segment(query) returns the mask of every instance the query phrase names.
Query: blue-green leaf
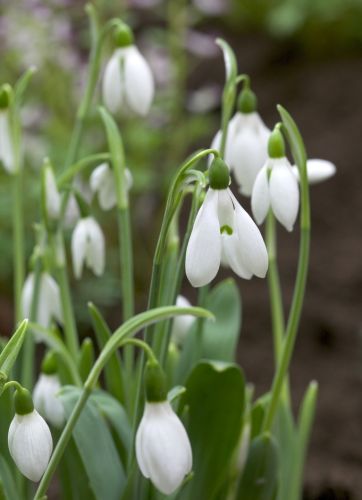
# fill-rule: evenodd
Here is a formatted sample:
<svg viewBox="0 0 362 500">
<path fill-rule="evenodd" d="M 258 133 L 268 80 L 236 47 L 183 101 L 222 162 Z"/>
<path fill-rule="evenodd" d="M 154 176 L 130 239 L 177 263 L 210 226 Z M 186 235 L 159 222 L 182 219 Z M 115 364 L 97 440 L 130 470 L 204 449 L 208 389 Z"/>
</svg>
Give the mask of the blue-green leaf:
<svg viewBox="0 0 362 500">
<path fill-rule="evenodd" d="M 185 500 L 205 499 L 213 500 L 223 485 L 229 471 L 234 452 L 239 440 L 242 425 L 245 397 L 245 385 L 243 375 L 238 365 L 205 361 L 198 364 L 191 373 L 186 383 L 186 392 L 180 405 L 186 410 L 187 420 L 187 427 L 193 449 L 194 465 L 194 476 L 185 487 L 180 497 Z"/>
<path fill-rule="evenodd" d="M 97 500 L 119 500 L 124 489 L 126 481 L 125 473 L 118 453 L 113 441 L 111 433 L 105 420 L 100 413 L 94 402 L 88 401 L 84 408 L 74 429 L 73 433 L 73 437 L 85 468 L 91 488 Z M 72 386 L 66 386 L 62 388 L 59 396 L 64 406 L 66 416 L 68 419 L 75 405 L 81 394 L 81 390 Z"/>
<path fill-rule="evenodd" d="M 12 471 L 8 463 L 2 455 L 0 455 L 0 479 L 2 484 L 3 490 L 5 494 L 7 499 L 10 500 L 20 498 L 20 493 L 18 490 L 15 480 L 13 476 Z"/>
</svg>

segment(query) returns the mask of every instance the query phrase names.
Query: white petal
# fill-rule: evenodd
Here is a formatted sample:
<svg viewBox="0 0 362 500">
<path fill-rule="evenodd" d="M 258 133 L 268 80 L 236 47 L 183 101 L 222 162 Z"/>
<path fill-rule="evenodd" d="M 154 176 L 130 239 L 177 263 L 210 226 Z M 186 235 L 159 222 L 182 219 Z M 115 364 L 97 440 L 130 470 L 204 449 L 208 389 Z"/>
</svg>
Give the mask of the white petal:
<svg viewBox="0 0 362 500">
<path fill-rule="evenodd" d="M 331 162 L 326 160 L 318 159 L 311 159 L 307 161 L 307 172 L 308 180 L 310 184 L 316 184 L 328 179 L 333 176 L 336 172 L 336 166 Z M 299 182 L 299 169 L 295 164 L 292 168 L 295 175 Z"/>
<path fill-rule="evenodd" d="M 288 231 L 292 231 L 295 222 L 297 217 L 299 206 L 299 189 L 298 182 L 290 167 L 288 160 L 286 158 L 275 161 L 273 166 L 269 181 L 271 207 L 277 219 Z"/>
<path fill-rule="evenodd" d="M 61 303 L 60 292 L 59 287 L 56 281 L 47 273 L 43 273 L 43 284 L 42 282 L 44 296 L 48 297 L 49 308 L 49 312 L 50 316 L 55 318 L 59 323 L 63 324 L 63 315 Z"/>
<path fill-rule="evenodd" d="M 96 220 L 92 217 L 87 217 L 87 235 L 86 254 L 86 258 L 87 266 L 92 269 L 95 275 L 100 276 L 104 272 L 105 262 L 105 242 L 103 233 L 99 225 Z"/>
<path fill-rule="evenodd" d="M 267 214 L 269 210 L 270 204 L 269 188 L 268 173 L 268 169 L 266 164 L 259 172 L 257 176 L 253 187 L 251 199 L 251 206 L 254 218 L 259 225 L 264 221 Z"/>
<path fill-rule="evenodd" d="M 168 402 L 160 403 L 146 403 L 145 410 L 136 438 L 136 450 L 137 460 L 142 472 L 147 477 L 149 477 L 158 490 L 167 495 L 173 493 L 181 484 L 186 474 L 190 472 L 192 465 L 192 455 L 191 446 L 183 424 L 174 412 Z"/>
<path fill-rule="evenodd" d="M 91 190 L 95 193 L 100 189 L 110 169 L 107 163 L 103 163 L 99 165 L 92 171 L 90 178 L 90 184 Z"/>
<path fill-rule="evenodd" d="M 211 282 L 216 275 L 220 266 L 221 252 L 221 244 L 220 229 L 217 212 L 218 202 L 218 193 L 210 188 L 207 193 L 204 201 L 197 215 L 187 247 L 185 264 L 186 274 L 191 284 L 195 287 L 203 286 Z"/>
<path fill-rule="evenodd" d="M 9 116 L 8 111 L 0 111 L 0 160 L 3 164 L 4 168 L 10 173 L 15 172 L 15 165 L 14 154 L 11 137 L 10 131 Z"/>
<path fill-rule="evenodd" d="M 43 418 L 42 418 L 35 409 L 33 412 L 25 415 L 19 415 L 15 414 L 10 426 L 8 436 L 8 444 L 10 453 L 21 473 L 29 479 L 35 482 L 39 481 L 43 474 L 48 464 L 52 450 L 52 437 L 48 426 Z"/>
<path fill-rule="evenodd" d="M 239 276 L 245 279 L 249 279 L 252 277 L 252 273 L 246 268 L 242 260 L 242 256 L 240 252 L 241 246 L 238 236 L 235 233 L 231 235 L 223 234 L 222 237 L 222 241 L 224 258 L 227 263 L 233 271 Z"/>
<path fill-rule="evenodd" d="M 124 91 L 124 81 L 123 83 L 121 68 L 123 52 L 120 48 L 114 52 L 114 53 L 106 66 L 103 78 L 102 87 L 102 91 L 103 101 L 105 105 L 111 113 L 116 113 L 122 106 Z"/>
<path fill-rule="evenodd" d="M 252 219 L 241 206 L 235 197 L 230 191 L 235 207 L 235 225 L 240 243 L 239 257 L 245 268 L 253 274 L 261 278 L 265 277 L 268 267 L 268 255 L 263 238 L 258 228 Z"/>
<path fill-rule="evenodd" d="M 173 341 L 181 346 L 183 344 L 191 328 L 195 321 L 195 317 L 190 315 L 185 315 L 181 316 L 176 316 L 173 321 L 171 336 Z M 191 307 L 190 302 L 183 296 L 179 295 L 176 301 L 176 305 L 180 307 Z"/>
<path fill-rule="evenodd" d="M 71 244 L 72 254 L 73 268 L 75 276 L 78 280 L 81 276 L 84 262 L 86 254 L 87 244 L 87 227 L 86 220 L 84 218 L 79 220 L 73 232 L 72 237 Z"/>
<path fill-rule="evenodd" d="M 68 201 L 65 212 L 63 222 L 64 220 L 64 225 L 66 228 L 70 228 L 74 226 L 75 223 L 79 220 L 80 216 L 80 212 L 78 204 L 74 195 L 72 194 L 68 197 Z"/>
<path fill-rule="evenodd" d="M 129 47 L 124 57 L 124 78 L 125 92 L 128 105 L 134 112 L 140 115 L 145 116 L 148 112 L 152 102 L 154 94 L 154 80 L 149 66 L 147 62 L 136 47 L 134 46 Z"/>
<path fill-rule="evenodd" d="M 51 375 L 41 374 L 34 388 L 33 397 L 34 405 L 41 415 L 50 423 L 56 427 L 61 427 L 65 421 L 64 410 L 61 401 L 55 396 L 61 387 L 60 381 L 56 375 Z"/>
</svg>

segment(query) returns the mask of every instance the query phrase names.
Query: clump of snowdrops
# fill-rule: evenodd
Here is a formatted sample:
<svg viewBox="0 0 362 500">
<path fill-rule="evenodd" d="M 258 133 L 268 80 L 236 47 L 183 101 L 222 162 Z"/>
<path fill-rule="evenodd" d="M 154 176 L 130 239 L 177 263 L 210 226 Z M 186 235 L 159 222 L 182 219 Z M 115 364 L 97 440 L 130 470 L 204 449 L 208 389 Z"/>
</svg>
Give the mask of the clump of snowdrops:
<svg viewBox="0 0 362 500">
<path fill-rule="evenodd" d="M 2 443 L 0 465 L 0 489 L 3 498 L 45 498 L 56 474 L 61 498 L 129 499 L 168 498 L 180 499 L 291 500 L 300 498 L 305 456 L 316 403 L 317 385 L 314 381 L 307 387 L 297 419 L 292 416 L 288 373 L 300 319 L 307 278 L 310 237 L 309 185 L 332 176 L 335 166 L 323 160 L 307 160 L 304 144 L 295 122 L 283 107 L 278 106 L 281 121 L 269 130 L 258 113 L 256 98 L 248 75 L 239 74 L 234 53 L 225 41 L 217 40 L 225 59 L 226 79 L 223 93 L 221 125 L 210 148 L 191 154 L 175 173 L 168 194 L 154 256 L 147 309 L 135 315 L 132 234 L 135 229 L 130 226 L 132 166 L 127 164 L 127 144 L 123 145 L 121 132 L 128 113 L 144 119 L 152 106 L 155 90 L 152 72 L 136 45 L 131 29 L 119 19 L 113 19 L 100 28 L 94 8 L 87 6 L 92 28 L 92 43 L 86 88 L 79 106 L 63 166 L 56 166 L 46 157 L 40 175 L 41 196 L 35 232 L 36 244 L 26 267 L 24 257 L 23 196 L 23 149 L 20 112 L 34 69 L 27 71 L 13 87 L 5 83 L 0 90 L 0 160 L 13 182 L 14 297 L 17 329 L 0 353 L 2 440 L 7 434 L 8 448 Z M 234 358 L 240 330 L 241 301 L 237 281 L 254 277 L 269 280 L 275 371 L 269 392 L 255 400 L 251 383 L 247 383 Z M 101 280 L 108 257 L 104 232 L 91 211 L 96 203 L 104 211 L 115 210 L 118 222 L 122 324 L 112 332 L 97 305 L 87 305 L 95 337 L 80 344 L 69 276 L 81 279 L 86 267 Z M 300 247 L 293 298 L 287 317 L 284 313 L 277 263 L 277 223 L 298 234 Z M 104 128 L 108 149 L 79 159 L 79 151 L 86 128 L 86 119 L 93 106 L 98 106 L 100 129 Z M 186 197 L 191 197 L 185 234 L 178 234 L 179 213 Z M 200 291 L 195 307 L 181 293 L 185 279 Z M 36 378 L 35 357 L 39 344 L 45 344 L 45 353 Z M 110 37 L 116 48 L 106 63 L 103 44 Z M 91 199 L 82 191 L 79 176 L 88 174 Z M 214 284 L 221 265 L 231 274 L 227 280 Z M 67 258 L 64 235 L 71 231 L 71 265 Z M 243 207 L 245 197 L 251 197 L 252 218 Z M 100 97 L 96 85 L 104 63 Z M 265 222 L 265 240 L 258 226 Z M 3 429 L 7 417 L 12 420 L 8 429 Z"/>
</svg>

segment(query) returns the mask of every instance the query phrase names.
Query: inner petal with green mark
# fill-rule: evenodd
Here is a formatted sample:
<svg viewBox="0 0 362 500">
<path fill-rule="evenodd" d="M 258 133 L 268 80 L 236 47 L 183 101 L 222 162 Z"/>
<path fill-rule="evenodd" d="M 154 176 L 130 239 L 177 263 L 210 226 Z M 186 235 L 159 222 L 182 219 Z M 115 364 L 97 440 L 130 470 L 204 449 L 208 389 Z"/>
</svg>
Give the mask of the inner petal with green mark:
<svg viewBox="0 0 362 500">
<path fill-rule="evenodd" d="M 223 234 L 231 235 L 233 234 L 233 230 L 230 226 L 225 224 L 226 225 L 221 226 L 220 229 L 220 233 Z"/>
</svg>

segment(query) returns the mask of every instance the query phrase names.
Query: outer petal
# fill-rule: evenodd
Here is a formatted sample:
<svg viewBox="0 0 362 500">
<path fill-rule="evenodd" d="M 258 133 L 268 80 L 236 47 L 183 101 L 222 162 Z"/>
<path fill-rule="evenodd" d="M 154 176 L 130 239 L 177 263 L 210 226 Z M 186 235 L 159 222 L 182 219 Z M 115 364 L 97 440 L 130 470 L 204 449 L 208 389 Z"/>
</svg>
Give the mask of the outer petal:
<svg viewBox="0 0 362 500">
<path fill-rule="evenodd" d="M 328 179 L 333 176 L 336 172 L 336 166 L 331 162 L 326 160 L 318 159 L 311 159 L 307 161 L 307 172 L 308 180 L 310 184 L 316 184 L 323 181 Z M 299 182 L 299 172 L 298 167 L 294 165 L 292 169 Z"/>
<path fill-rule="evenodd" d="M 13 148 L 11 139 L 9 121 L 9 116 L 7 111 L 0 111 L 0 160 L 3 164 L 4 168 L 10 173 L 14 172 L 15 167 L 14 156 Z"/>
<path fill-rule="evenodd" d="M 121 108 L 124 94 L 124 83 L 122 77 L 121 67 L 123 51 L 122 49 L 116 50 L 107 64 L 105 69 L 102 86 L 102 90 L 103 102 L 110 112 L 115 113 Z"/>
<path fill-rule="evenodd" d="M 136 47 L 132 46 L 127 49 L 124 58 L 124 75 L 125 93 L 128 105 L 136 113 L 143 116 L 147 114 L 151 105 L 154 95 L 154 80 L 149 66 L 147 62 Z"/>
<path fill-rule="evenodd" d="M 145 476 L 150 478 L 157 488 L 163 493 L 167 495 L 171 494 L 179 487 L 187 473 L 190 472 L 192 465 L 192 455 L 191 446 L 183 424 L 174 412 L 168 402 L 160 403 L 146 403 L 145 412 L 136 439 L 136 449 L 137 459 L 141 469 Z"/>
<path fill-rule="evenodd" d="M 173 321 L 172 330 L 171 334 L 173 341 L 179 344 L 183 344 L 188 333 L 195 320 L 195 317 L 190 315 L 185 315 L 181 316 L 176 316 Z M 190 302 L 186 298 L 179 294 L 176 301 L 176 305 L 182 307 L 191 307 Z"/>
<path fill-rule="evenodd" d="M 261 278 L 265 277 L 268 267 L 268 255 L 263 238 L 258 228 L 252 219 L 242 207 L 230 191 L 235 207 L 235 225 L 238 237 L 240 243 L 239 256 L 245 268 L 250 272 Z"/>
<path fill-rule="evenodd" d="M 90 178 L 90 187 L 93 193 L 95 193 L 100 190 L 105 178 L 107 175 L 109 168 L 108 164 L 107 163 L 103 163 L 99 165 L 92 171 Z"/>
<path fill-rule="evenodd" d="M 41 374 L 34 388 L 33 397 L 34 405 L 41 415 L 53 425 L 58 428 L 62 426 L 65 419 L 63 406 L 60 401 L 56 396 L 57 393 L 61 387 L 59 379 L 56 375 L 51 375 Z"/>
<path fill-rule="evenodd" d="M 195 287 L 203 286 L 211 282 L 216 275 L 220 266 L 221 252 L 221 244 L 220 229 L 217 212 L 218 206 L 218 193 L 210 188 L 205 197 L 205 199 L 197 215 L 191 235 L 187 247 L 185 264 L 186 274 L 191 284 Z"/>
<path fill-rule="evenodd" d="M 276 217 L 279 221 L 288 231 L 292 231 L 298 213 L 299 205 L 299 189 L 298 182 L 290 167 L 288 160 L 285 158 L 276 162 L 273 166 L 269 182 L 270 190 L 270 197 L 272 209 Z"/>
<path fill-rule="evenodd" d="M 71 246 L 72 252 L 73 268 L 75 276 L 78 280 L 81 276 L 83 267 L 84 260 L 86 255 L 87 235 L 87 228 L 86 219 L 82 219 L 78 221 L 72 235 Z"/>
<path fill-rule="evenodd" d="M 226 261 L 235 274 L 245 279 L 249 279 L 252 277 L 252 273 L 247 269 L 242 261 L 242 256 L 240 256 L 240 252 L 241 244 L 237 235 L 235 234 L 231 235 L 227 235 L 223 234 L 222 237 L 222 241 L 224 257 Z"/>
<path fill-rule="evenodd" d="M 57 188 L 55 177 L 53 171 L 51 167 L 47 167 L 45 173 L 46 197 L 46 208 L 48 216 L 53 219 L 57 219 L 59 217 L 61 208 L 61 199 L 60 194 Z"/>
<path fill-rule="evenodd" d="M 63 324 L 63 315 L 59 287 L 57 283 L 48 273 L 43 273 L 43 280 L 44 296 L 48 296 L 49 311 L 49 315 L 55 318 L 59 323 Z"/>
<path fill-rule="evenodd" d="M 29 479 L 35 482 L 39 481 L 43 474 L 48 464 L 52 450 L 52 437 L 48 425 L 35 409 L 33 412 L 25 415 L 15 415 L 10 426 L 8 436 L 8 444 L 10 453 L 21 473 Z"/>
<path fill-rule="evenodd" d="M 251 206 L 254 218 L 259 225 L 263 222 L 268 212 L 270 205 L 269 187 L 268 174 L 267 163 L 259 172 L 257 176 L 253 187 L 251 199 Z"/>
<path fill-rule="evenodd" d="M 92 217 L 87 217 L 87 230 L 88 234 L 87 243 L 86 256 L 87 264 L 93 271 L 95 275 L 99 276 L 103 273 L 105 265 L 105 242 L 103 233 L 99 225 L 96 220 Z"/>
</svg>

